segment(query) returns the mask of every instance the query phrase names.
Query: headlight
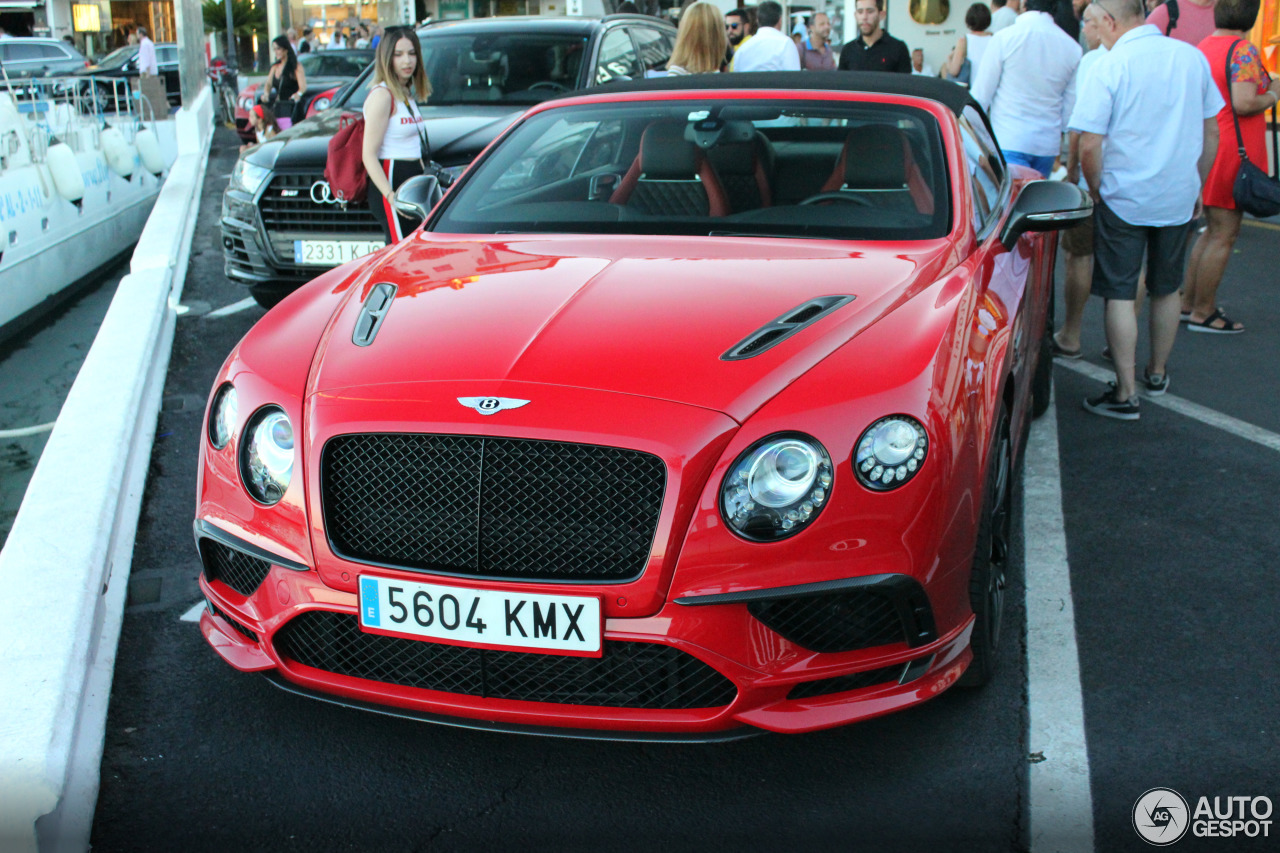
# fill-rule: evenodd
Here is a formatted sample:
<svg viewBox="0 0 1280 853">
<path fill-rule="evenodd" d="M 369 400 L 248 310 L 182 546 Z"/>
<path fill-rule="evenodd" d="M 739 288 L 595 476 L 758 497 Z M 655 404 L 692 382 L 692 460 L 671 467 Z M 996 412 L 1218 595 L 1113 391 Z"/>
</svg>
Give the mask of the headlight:
<svg viewBox="0 0 1280 853">
<path fill-rule="evenodd" d="M 238 403 L 235 388 L 229 383 L 225 383 L 217 391 L 210 409 L 208 429 L 209 440 L 214 448 L 220 450 L 225 447 L 230 440 L 238 418 Z"/>
<path fill-rule="evenodd" d="M 238 189 L 251 195 L 255 194 L 270 174 L 270 169 L 249 163 L 243 159 L 239 159 L 236 164 L 231 175 L 230 186 L 234 189 Z"/>
<path fill-rule="evenodd" d="M 816 517 L 829 498 L 833 479 L 832 464 L 826 451 L 815 439 L 801 434 L 781 434 L 763 439 L 741 455 L 730 468 L 721 487 L 721 514 L 730 528 L 743 537 L 757 541 L 774 541 L 797 533 Z"/>
<path fill-rule="evenodd" d="M 294 433 L 287 415 L 276 407 L 267 407 L 256 413 L 247 424 L 241 452 L 241 474 L 246 489 L 255 500 L 268 505 L 278 503 L 289 485 L 294 459 Z"/>
<path fill-rule="evenodd" d="M 854 470 L 860 482 L 872 490 L 883 491 L 895 488 L 910 480 L 923 466 L 927 454 L 928 440 L 924 427 L 917 421 L 905 415 L 894 415 L 877 420 L 863 433 L 858 442 L 854 462 Z"/>
<path fill-rule="evenodd" d="M 240 108 L 245 110 L 246 112 L 251 111 L 255 103 L 254 97 L 250 96 L 241 98 L 240 103 Z"/>
<path fill-rule="evenodd" d="M 327 97 L 320 97 L 315 100 L 313 106 L 316 111 L 321 111 L 327 109 L 331 106 L 331 99 Z"/>
</svg>

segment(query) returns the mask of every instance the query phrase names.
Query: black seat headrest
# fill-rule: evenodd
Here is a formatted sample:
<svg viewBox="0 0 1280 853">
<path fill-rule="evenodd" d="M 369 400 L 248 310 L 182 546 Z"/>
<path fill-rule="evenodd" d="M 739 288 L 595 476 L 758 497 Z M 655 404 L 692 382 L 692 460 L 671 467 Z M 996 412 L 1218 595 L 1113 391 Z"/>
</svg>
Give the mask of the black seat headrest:
<svg viewBox="0 0 1280 853">
<path fill-rule="evenodd" d="M 885 125 L 868 125 L 853 130 L 847 138 L 844 151 L 845 171 L 844 178 L 845 186 L 850 189 L 871 189 L 900 190 L 907 184 L 905 155 L 906 140 L 898 129 Z"/>
<path fill-rule="evenodd" d="M 684 134 L 685 122 L 678 120 L 661 120 L 648 125 L 642 137 L 640 156 L 641 178 L 649 180 L 694 180 L 697 175 L 700 153 L 694 143 L 686 139 Z"/>
</svg>

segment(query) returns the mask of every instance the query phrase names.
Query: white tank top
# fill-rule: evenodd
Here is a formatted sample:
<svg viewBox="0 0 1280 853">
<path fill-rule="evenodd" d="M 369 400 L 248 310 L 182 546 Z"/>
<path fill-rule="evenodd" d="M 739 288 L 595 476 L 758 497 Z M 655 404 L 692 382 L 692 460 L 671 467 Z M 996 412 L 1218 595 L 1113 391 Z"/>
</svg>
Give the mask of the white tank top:
<svg viewBox="0 0 1280 853">
<path fill-rule="evenodd" d="M 966 58 L 971 62 L 970 81 L 976 80 L 979 65 L 991 41 L 991 36 L 979 36 L 972 33 L 966 33 Z"/>
<path fill-rule="evenodd" d="M 400 101 L 395 101 L 395 111 L 390 117 L 387 128 L 377 155 L 379 160 L 420 160 L 429 155 L 424 150 L 422 139 L 426 129 L 422 127 L 423 119 L 415 103 L 406 104 Z M 367 99 L 364 107 L 366 122 L 368 119 L 369 101 Z M 374 88 L 388 89 L 385 83 L 379 83 Z"/>
</svg>

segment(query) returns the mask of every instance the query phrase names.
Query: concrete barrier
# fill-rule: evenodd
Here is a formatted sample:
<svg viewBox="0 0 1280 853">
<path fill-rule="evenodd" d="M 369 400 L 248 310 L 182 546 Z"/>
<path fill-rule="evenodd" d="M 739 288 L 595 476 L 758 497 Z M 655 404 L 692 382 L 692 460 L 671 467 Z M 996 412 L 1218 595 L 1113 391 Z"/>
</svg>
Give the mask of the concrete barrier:
<svg viewBox="0 0 1280 853">
<path fill-rule="evenodd" d="M 0 849 L 6 853 L 87 850 L 96 800 L 108 702 L 136 529 L 176 320 L 174 308 L 181 294 L 212 133 L 212 93 L 207 86 L 192 106 L 178 113 L 178 159 L 173 165 L 131 262 L 48 440 L 0 558 L 0 702 Z"/>
</svg>

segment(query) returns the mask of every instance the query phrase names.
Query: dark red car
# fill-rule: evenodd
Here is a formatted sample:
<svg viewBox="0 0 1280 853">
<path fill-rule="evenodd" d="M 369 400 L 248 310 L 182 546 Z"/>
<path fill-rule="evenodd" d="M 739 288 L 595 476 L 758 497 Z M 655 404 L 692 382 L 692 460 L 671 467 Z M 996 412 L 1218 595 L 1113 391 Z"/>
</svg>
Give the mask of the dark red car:
<svg viewBox="0 0 1280 853">
<path fill-rule="evenodd" d="M 195 531 L 204 567 L 202 633 L 226 661 L 295 692 L 363 708 L 458 725 L 586 736 L 718 740 L 762 731 L 803 732 L 865 719 L 927 700 L 957 683 L 982 684 L 996 666 L 1010 531 L 1011 488 L 1032 411 L 1047 404 L 1050 374 L 1046 337 L 1055 241 L 1047 232 L 1090 216 L 1091 203 L 1074 185 L 1036 181 L 1003 162 L 982 111 L 955 85 L 916 76 L 811 73 L 687 78 L 629 84 L 538 105 L 500 136 L 428 215 L 429 177 L 405 184 L 396 197 L 427 220 L 405 241 L 327 272 L 271 310 L 232 352 L 214 384 L 202 449 Z"/>
</svg>

